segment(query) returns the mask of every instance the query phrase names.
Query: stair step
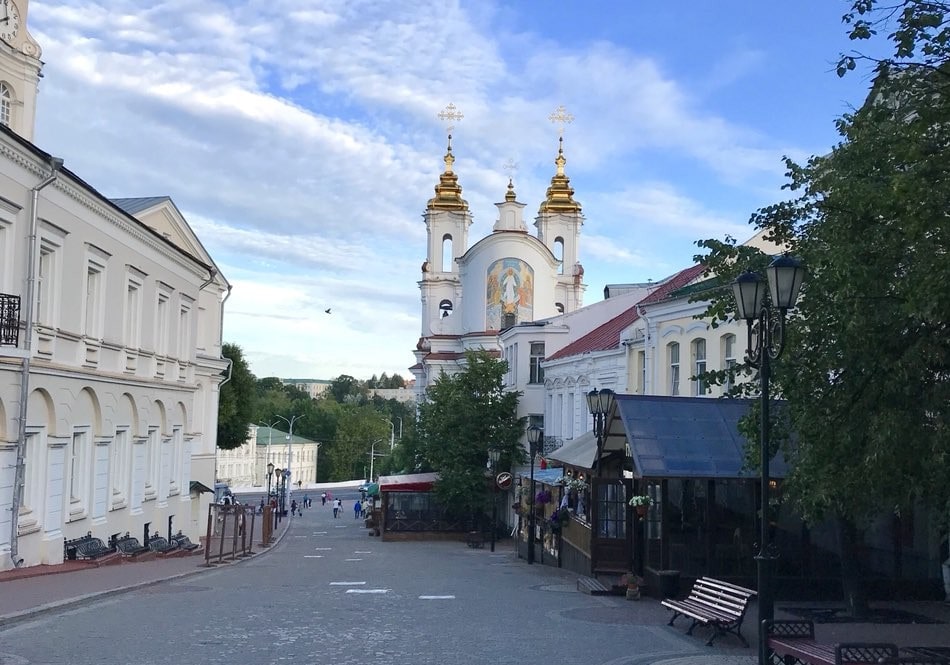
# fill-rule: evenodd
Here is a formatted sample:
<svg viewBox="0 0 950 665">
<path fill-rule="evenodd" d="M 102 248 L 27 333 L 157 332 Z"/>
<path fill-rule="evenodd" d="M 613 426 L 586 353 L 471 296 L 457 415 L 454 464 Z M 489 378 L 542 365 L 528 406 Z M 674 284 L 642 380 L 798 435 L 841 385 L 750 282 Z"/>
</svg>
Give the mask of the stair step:
<svg viewBox="0 0 950 665">
<path fill-rule="evenodd" d="M 586 577 L 580 577 L 577 581 L 577 590 L 590 595 L 609 595 L 612 590 L 594 578 Z"/>
</svg>

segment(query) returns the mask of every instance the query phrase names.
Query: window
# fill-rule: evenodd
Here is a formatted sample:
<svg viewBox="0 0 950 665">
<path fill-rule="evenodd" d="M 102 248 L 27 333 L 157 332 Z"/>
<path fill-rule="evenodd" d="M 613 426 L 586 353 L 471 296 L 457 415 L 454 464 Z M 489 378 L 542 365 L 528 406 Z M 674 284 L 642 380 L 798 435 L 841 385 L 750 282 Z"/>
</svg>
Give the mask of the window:
<svg viewBox="0 0 950 665">
<path fill-rule="evenodd" d="M 167 354 L 167 347 L 169 316 L 168 312 L 169 304 L 169 295 L 161 291 L 158 296 L 157 305 L 155 336 L 156 334 L 155 347 L 156 354 L 163 356 Z"/>
<path fill-rule="evenodd" d="M 544 371 L 541 364 L 545 356 L 545 346 L 544 342 L 530 342 L 530 367 L 529 384 L 540 384 L 544 382 Z"/>
<path fill-rule="evenodd" d="M 692 342 L 693 367 L 694 373 L 693 389 L 695 396 L 703 396 L 707 391 L 707 385 L 705 379 L 699 377 L 706 372 L 706 343 L 705 339 L 697 339 Z"/>
<path fill-rule="evenodd" d="M 179 316 L 178 339 L 178 345 L 177 354 L 179 359 L 186 362 L 190 360 L 191 356 L 191 305 L 183 302 L 180 307 Z"/>
<path fill-rule="evenodd" d="M 20 517 L 19 522 L 20 528 L 36 525 L 41 511 L 41 502 L 44 495 L 42 484 L 43 478 L 41 473 L 44 467 L 45 438 L 42 430 L 27 430 L 25 441 L 25 455 L 23 471 L 23 484 L 20 489 Z"/>
<path fill-rule="evenodd" d="M 726 370 L 725 384 L 724 385 L 726 391 L 731 390 L 735 384 L 735 371 L 736 363 L 735 352 L 736 336 L 733 334 L 728 334 L 723 337 L 723 351 L 724 365 L 723 369 Z"/>
<path fill-rule="evenodd" d="M 558 274 L 564 274 L 564 239 L 561 237 L 555 237 L 553 252 L 555 257 L 558 262 Z"/>
<path fill-rule="evenodd" d="M 639 351 L 637 355 L 637 362 L 639 370 L 639 377 L 638 394 L 645 394 L 646 386 L 646 370 L 645 351 Z"/>
<path fill-rule="evenodd" d="M 670 395 L 675 396 L 679 395 L 680 369 L 679 363 L 680 361 L 680 345 L 674 342 L 668 345 L 669 381 Z"/>
<path fill-rule="evenodd" d="M 84 497 L 85 476 L 84 471 L 84 462 L 88 440 L 88 432 L 84 430 L 82 431 L 75 431 L 73 434 L 69 452 L 69 494 L 70 502 L 74 503 L 78 503 L 82 501 Z"/>
<path fill-rule="evenodd" d="M 453 305 L 451 301 L 447 299 L 445 299 L 440 302 L 439 308 L 440 312 L 440 318 L 445 318 L 451 315 L 453 311 Z"/>
<path fill-rule="evenodd" d="M 155 493 L 156 479 L 158 468 L 157 457 L 160 445 L 158 428 L 153 427 L 149 428 L 145 446 L 144 467 L 144 483 L 147 495 L 154 497 Z"/>
<path fill-rule="evenodd" d="M 452 272 L 453 264 L 453 243 L 452 236 L 448 234 L 444 234 L 442 241 L 442 272 Z"/>
<path fill-rule="evenodd" d="M 41 323 L 52 325 L 53 320 L 56 275 L 56 255 L 55 248 L 49 244 L 43 243 L 40 249 L 36 291 L 36 320 Z"/>
<path fill-rule="evenodd" d="M 127 281 L 124 338 L 126 346 L 133 349 L 141 347 L 141 305 L 142 283 L 131 278 Z"/>
<path fill-rule="evenodd" d="M 90 261 L 87 265 L 84 310 L 84 322 L 83 333 L 88 337 L 97 339 L 101 338 L 101 318 L 103 278 L 104 266 Z"/>
<path fill-rule="evenodd" d="M 13 100 L 10 87 L 6 82 L 0 82 L 0 122 L 3 126 L 10 127 L 12 119 L 12 104 Z"/>
<path fill-rule="evenodd" d="M 116 430 L 110 452 L 110 471 L 112 502 L 113 507 L 122 502 L 124 498 L 128 475 L 129 441 L 130 441 L 128 428 L 122 428 Z"/>
</svg>

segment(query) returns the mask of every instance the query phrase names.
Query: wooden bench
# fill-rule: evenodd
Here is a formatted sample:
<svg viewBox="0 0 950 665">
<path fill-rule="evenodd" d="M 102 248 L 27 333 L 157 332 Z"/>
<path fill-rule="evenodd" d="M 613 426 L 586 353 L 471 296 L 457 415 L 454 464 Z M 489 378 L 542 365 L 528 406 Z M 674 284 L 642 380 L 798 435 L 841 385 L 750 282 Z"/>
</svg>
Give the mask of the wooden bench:
<svg viewBox="0 0 950 665">
<path fill-rule="evenodd" d="M 64 558 L 69 560 L 76 559 L 95 559 L 115 552 L 115 548 L 108 546 L 100 539 L 92 536 L 91 532 L 87 532 L 87 534 L 79 538 L 64 541 Z"/>
<path fill-rule="evenodd" d="M 898 658 L 898 647 L 891 643 L 870 643 L 844 642 L 836 644 L 818 643 L 815 638 L 813 621 L 804 620 L 770 621 L 766 627 L 767 647 L 774 655 L 779 656 L 784 665 L 840 665 L 849 664 L 876 665 L 885 658 Z"/>
<path fill-rule="evenodd" d="M 142 546 L 138 539 L 129 535 L 128 531 L 124 536 L 115 538 L 114 543 L 117 550 L 125 557 L 134 558 L 139 557 L 151 551 L 149 547 Z"/>
<path fill-rule="evenodd" d="M 690 635 L 697 625 L 709 626 L 714 629 L 706 645 L 711 646 L 715 638 L 730 632 L 735 634 L 745 646 L 750 646 L 741 633 L 741 626 L 751 599 L 757 595 L 756 591 L 714 579 L 703 577 L 695 582 L 688 596 L 682 600 L 664 599 L 661 604 L 674 612 L 668 624 L 672 626 L 679 616 L 685 616 L 692 619 L 692 624 L 686 633 Z"/>
<path fill-rule="evenodd" d="M 193 551 L 199 548 L 201 546 L 192 542 L 188 536 L 179 531 L 178 533 L 172 536 L 172 541 L 175 541 L 180 549 L 186 551 Z"/>
</svg>

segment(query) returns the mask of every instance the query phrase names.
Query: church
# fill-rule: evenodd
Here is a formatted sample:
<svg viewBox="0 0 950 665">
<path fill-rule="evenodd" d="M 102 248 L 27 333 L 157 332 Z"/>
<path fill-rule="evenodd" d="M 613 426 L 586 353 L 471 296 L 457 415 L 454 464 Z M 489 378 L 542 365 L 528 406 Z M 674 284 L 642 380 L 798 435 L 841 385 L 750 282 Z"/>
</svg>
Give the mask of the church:
<svg viewBox="0 0 950 665">
<path fill-rule="evenodd" d="M 424 214 L 427 233 L 427 250 L 419 285 L 421 296 L 421 334 L 414 352 L 416 362 L 410 369 L 414 375 L 417 404 L 425 398 L 426 390 L 444 372 L 450 376 L 462 368 L 465 350 L 486 349 L 501 353 L 500 332 L 573 312 L 583 306 L 583 268 L 578 259 L 583 214 L 565 170 L 566 160 L 562 136 L 554 162 L 555 172 L 534 220 L 531 233 L 524 218 L 525 203 L 519 202 L 511 178 L 502 202 L 497 203 L 497 217 L 491 234 L 470 245 L 468 236 L 473 216 L 463 196 L 449 134 L 443 170 Z"/>
</svg>

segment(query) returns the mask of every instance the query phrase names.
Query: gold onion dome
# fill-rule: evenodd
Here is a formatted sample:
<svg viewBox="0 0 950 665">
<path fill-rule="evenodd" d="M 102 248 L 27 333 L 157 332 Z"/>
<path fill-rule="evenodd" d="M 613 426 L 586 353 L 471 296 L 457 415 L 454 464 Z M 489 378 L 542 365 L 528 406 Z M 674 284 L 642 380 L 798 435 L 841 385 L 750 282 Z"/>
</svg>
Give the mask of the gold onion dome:
<svg viewBox="0 0 950 665">
<path fill-rule="evenodd" d="M 545 201 L 541 204 L 539 212 L 566 213 L 580 213 L 581 205 L 573 199 L 574 190 L 570 185 L 570 181 L 563 170 L 567 160 L 563 153 L 563 136 L 559 140 L 558 156 L 555 161 L 557 168 L 556 174 L 552 177 L 551 184 L 547 189 Z"/>
<path fill-rule="evenodd" d="M 453 166 L 455 159 L 452 153 L 450 133 L 448 137 L 447 153 L 444 158 L 445 168 L 439 179 L 439 184 L 435 186 L 435 196 L 428 201 L 426 210 L 445 210 L 468 211 L 468 202 L 461 197 L 462 189 L 458 182 L 458 176 L 453 171 Z"/>
<path fill-rule="evenodd" d="M 507 187 L 507 191 L 505 197 L 505 202 L 516 202 L 516 194 L 513 186 L 513 182 L 511 178 L 509 178 L 509 182 Z"/>
</svg>

